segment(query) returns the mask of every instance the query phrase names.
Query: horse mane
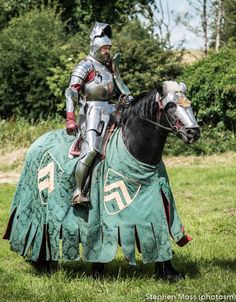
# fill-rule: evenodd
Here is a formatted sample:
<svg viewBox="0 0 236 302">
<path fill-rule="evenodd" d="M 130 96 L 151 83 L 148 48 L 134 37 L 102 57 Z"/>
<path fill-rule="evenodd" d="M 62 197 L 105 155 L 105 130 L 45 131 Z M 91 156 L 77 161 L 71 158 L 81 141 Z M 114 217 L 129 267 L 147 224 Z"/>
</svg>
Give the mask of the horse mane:
<svg viewBox="0 0 236 302">
<path fill-rule="evenodd" d="M 131 122 L 140 121 L 146 118 L 149 119 L 154 120 L 156 116 L 158 103 L 157 105 L 156 100 L 156 95 L 158 91 L 157 89 L 150 90 L 152 91 L 141 93 L 139 96 L 135 97 L 134 101 L 130 104 L 122 109 L 120 119 L 121 125 L 124 125 Z"/>
</svg>

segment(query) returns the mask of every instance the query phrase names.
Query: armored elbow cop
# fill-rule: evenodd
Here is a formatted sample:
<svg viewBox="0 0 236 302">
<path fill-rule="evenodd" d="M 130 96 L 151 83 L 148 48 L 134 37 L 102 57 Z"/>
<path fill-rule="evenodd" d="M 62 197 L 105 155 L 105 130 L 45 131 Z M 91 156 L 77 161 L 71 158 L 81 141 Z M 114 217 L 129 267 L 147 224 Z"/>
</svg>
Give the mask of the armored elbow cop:
<svg viewBox="0 0 236 302">
<path fill-rule="evenodd" d="M 78 93 L 80 90 L 83 83 L 91 72 L 94 70 L 93 64 L 89 61 L 83 60 L 76 66 L 72 73 L 69 86 L 66 90 L 65 94 L 66 98 L 67 106 L 67 111 L 74 111 L 74 102 L 78 102 Z"/>
</svg>

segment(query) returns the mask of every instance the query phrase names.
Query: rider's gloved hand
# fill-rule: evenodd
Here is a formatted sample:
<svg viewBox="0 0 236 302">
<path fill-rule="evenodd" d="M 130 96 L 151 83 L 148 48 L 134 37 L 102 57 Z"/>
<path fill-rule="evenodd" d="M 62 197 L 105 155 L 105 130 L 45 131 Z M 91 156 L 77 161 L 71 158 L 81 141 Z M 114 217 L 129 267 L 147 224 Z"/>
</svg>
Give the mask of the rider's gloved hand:
<svg viewBox="0 0 236 302">
<path fill-rule="evenodd" d="M 126 104 L 128 105 L 134 101 L 134 100 L 133 96 L 129 95 L 127 95 L 126 98 Z"/>
<path fill-rule="evenodd" d="M 77 128 L 75 120 L 75 116 L 74 112 L 67 112 L 66 115 L 66 130 L 69 135 L 75 135 L 76 133 Z"/>
<path fill-rule="evenodd" d="M 122 94 L 119 99 L 120 103 L 127 105 L 128 105 L 134 101 L 134 98 L 130 95 L 128 95 Z"/>
</svg>

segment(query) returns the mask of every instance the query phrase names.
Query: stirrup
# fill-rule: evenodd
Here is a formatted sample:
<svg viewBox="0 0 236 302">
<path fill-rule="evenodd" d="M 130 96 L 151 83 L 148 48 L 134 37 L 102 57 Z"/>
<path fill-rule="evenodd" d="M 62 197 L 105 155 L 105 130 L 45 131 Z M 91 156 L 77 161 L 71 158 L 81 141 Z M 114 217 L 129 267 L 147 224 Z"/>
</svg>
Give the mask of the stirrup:
<svg viewBox="0 0 236 302">
<path fill-rule="evenodd" d="M 73 196 L 72 202 L 72 206 L 75 207 L 77 207 L 81 205 L 87 207 L 90 203 L 90 201 L 88 197 L 82 192 L 83 193 L 78 194 L 75 196 Z"/>
</svg>

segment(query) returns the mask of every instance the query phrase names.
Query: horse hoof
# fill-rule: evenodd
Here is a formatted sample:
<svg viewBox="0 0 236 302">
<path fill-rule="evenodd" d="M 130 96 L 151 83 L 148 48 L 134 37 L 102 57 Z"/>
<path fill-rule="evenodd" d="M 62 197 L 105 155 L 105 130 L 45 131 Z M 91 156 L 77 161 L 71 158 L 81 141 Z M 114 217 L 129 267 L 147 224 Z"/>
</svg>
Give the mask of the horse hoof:
<svg viewBox="0 0 236 302">
<path fill-rule="evenodd" d="M 156 274 L 156 278 L 159 279 L 163 279 L 161 280 L 167 281 L 171 283 L 175 283 L 180 281 L 184 279 L 185 279 L 184 275 L 180 274 L 182 273 L 178 273 L 176 274 Z"/>
<path fill-rule="evenodd" d="M 155 273 L 157 279 L 160 279 L 173 283 L 183 280 L 185 277 L 184 275 L 174 269 L 169 259 L 168 261 L 160 262 L 156 264 L 156 268 Z"/>
</svg>

